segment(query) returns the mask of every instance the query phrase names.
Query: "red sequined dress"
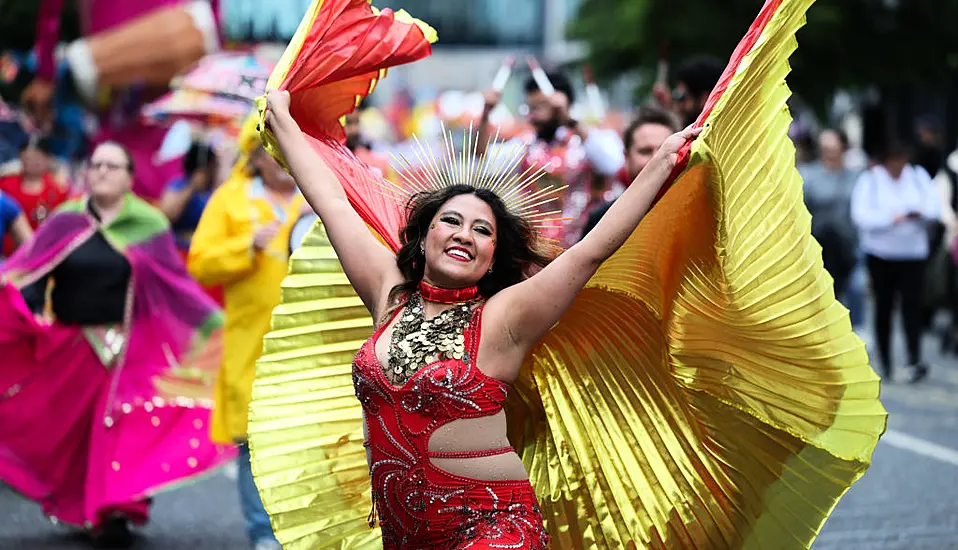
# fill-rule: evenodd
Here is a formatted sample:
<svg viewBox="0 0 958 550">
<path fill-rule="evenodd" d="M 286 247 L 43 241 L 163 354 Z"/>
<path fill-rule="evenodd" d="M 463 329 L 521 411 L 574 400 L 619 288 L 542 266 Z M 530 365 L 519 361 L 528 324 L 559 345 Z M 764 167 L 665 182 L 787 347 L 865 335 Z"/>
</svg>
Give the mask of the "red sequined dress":
<svg viewBox="0 0 958 550">
<path fill-rule="evenodd" d="M 514 452 L 510 447 L 474 452 L 437 453 L 428 451 L 430 438 L 439 428 L 457 420 L 491 416 L 501 412 L 509 389 L 507 384 L 484 374 L 474 365 L 479 343 L 482 306 L 476 308 L 464 332 L 466 354 L 460 359 L 445 359 L 425 365 L 401 386 L 396 386 L 387 379 L 376 353 L 376 343 L 391 321 L 384 323 L 360 349 L 353 363 L 353 378 L 356 395 L 362 404 L 368 429 L 367 445 L 371 452 L 370 470 L 374 508 L 381 525 L 384 549 L 477 549 L 486 548 L 545 549 L 549 544 L 540 509 L 529 480 L 492 481 L 467 478 L 438 468 L 431 459 L 464 459 L 485 457 Z"/>
</svg>

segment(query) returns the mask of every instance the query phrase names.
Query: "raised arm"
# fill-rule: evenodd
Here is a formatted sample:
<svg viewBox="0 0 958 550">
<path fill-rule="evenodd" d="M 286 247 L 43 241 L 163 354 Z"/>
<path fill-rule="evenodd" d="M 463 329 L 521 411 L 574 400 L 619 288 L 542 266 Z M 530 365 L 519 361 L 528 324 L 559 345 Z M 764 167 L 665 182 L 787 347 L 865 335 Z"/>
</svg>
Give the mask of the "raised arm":
<svg viewBox="0 0 958 550">
<path fill-rule="evenodd" d="M 495 90 L 488 90 L 483 93 L 484 105 L 478 125 L 477 145 L 476 154 L 482 157 L 488 153 L 487 146 L 492 135 L 490 119 L 491 112 L 498 104 L 501 97 L 501 93 Z"/>
<path fill-rule="evenodd" d="M 600 265 L 624 244 L 648 211 L 662 185 L 666 182 L 676 163 L 678 150 L 687 142 L 701 133 L 701 129 L 688 128 L 669 138 L 625 192 L 613 204 L 589 234 L 532 277 L 501 292 L 488 301 L 484 315 L 505 327 L 513 348 L 523 355 L 559 320 Z"/>
<path fill-rule="evenodd" d="M 272 90 L 267 95 L 268 108 L 266 121 L 275 136 L 292 174 L 309 204 L 320 218 L 347 277 L 374 318 L 378 320 L 388 308 L 388 293 L 392 287 L 403 282 L 403 277 L 397 266 L 394 254 L 373 235 L 362 219 L 349 203 L 345 190 L 335 174 L 313 150 L 289 112 L 289 93 Z"/>
<path fill-rule="evenodd" d="M 597 128 L 577 127 L 577 132 L 583 140 L 583 149 L 587 159 L 598 174 L 606 176 L 613 176 L 625 165 L 624 144 L 616 133 L 610 130 Z"/>
</svg>

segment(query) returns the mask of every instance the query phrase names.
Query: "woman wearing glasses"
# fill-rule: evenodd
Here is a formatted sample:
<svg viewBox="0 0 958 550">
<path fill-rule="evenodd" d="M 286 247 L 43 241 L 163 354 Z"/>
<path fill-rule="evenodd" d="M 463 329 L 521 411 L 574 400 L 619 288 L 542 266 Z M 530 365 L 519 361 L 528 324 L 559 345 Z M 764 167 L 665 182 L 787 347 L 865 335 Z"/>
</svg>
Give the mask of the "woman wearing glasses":
<svg viewBox="0 0 958 550">
<path fill-rule="evenodd" d="M 131 193 L 134 168 L 128 151 L 114 143 L 104 143 L 93 152 L 87 174 L 89 196 L 63 204 L 0 269 L 0 357 L 5 358 L 0 373 L 0 479 L 42 505 L 46 514 L 62 522 L 86 528 L 97 543 L 119 547 L 133 543 L 128 524 L 146 522 L 151 495 L 208 471 L 236 456 L 230 447 L 211 443 L 208 436 L 213 382 L 220 358 L 222 314 L 185 271 L 164 215 Z"/>
</svg>

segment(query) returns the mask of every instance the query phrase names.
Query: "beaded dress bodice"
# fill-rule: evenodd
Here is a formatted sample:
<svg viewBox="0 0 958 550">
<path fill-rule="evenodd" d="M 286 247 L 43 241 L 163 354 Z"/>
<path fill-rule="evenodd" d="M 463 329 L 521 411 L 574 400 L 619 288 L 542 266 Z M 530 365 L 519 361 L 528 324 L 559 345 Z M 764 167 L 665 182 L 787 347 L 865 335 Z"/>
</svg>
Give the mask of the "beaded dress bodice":
<svg viewBox="0 0 958 550">
<path fill-rule="evenodd" d="M 405 310 L 401 308 L 362 346 L 353 363 L 354 392 L 363 406 L 368 432 L 367 445 L 371 452 L 370 473 L 374 505 L 382 528 L 385 548 L 450 548 L 479 536 L 488 538 L 490 530 L 517 535 L 525 539 L 546 537 L 537 518 L 538 507 L 528 481 L 484 481 L 457 476 L 436 467 L 430 458 L 474 458 L 512 452 L 511 448 L 465 453 L 438 453 L 429 451 L 430 437 L 441 427 L 457 420 L 495 415 L 502 411 L 508 392 L 508 385 L 485 374 L 476 367 L 483 304 L 473 309 L 461 335 L 463 353 L 452 351 L 453 357 L 427 363 L 413 373 L 400 385 L 392 384 L 376 352 L 376 344 L 384 331 Z"/>
</svg>

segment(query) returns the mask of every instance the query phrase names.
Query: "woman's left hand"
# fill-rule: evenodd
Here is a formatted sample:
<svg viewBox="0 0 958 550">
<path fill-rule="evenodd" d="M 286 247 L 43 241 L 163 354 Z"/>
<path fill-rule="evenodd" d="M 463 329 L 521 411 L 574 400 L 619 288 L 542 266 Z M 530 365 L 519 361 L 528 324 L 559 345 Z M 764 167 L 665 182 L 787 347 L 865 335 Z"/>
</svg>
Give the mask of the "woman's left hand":
<svg viewBox="0 0 958 550">
<path fill-rule="evenodd" d="M 681 131 L 669 136 L 656 153 L 653 161 L 663 162 L 670 170 L 674 168 L 678 160 L 678 153 L 683 146 L 690 141 L 694 140 L 703 131 L 704 127 L 694 127 L 691 125 Z"/>
</svg>

